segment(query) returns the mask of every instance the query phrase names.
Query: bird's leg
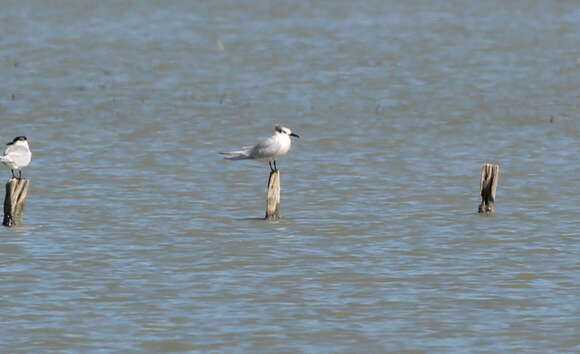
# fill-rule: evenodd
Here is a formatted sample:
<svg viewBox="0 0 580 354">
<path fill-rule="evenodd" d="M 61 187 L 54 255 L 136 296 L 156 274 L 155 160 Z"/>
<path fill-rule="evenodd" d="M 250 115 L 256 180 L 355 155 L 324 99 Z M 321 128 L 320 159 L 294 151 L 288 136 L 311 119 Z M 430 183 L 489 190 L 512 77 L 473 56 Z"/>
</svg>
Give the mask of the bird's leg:
<svg viewBox="0 0 580 354">
<path fill-rule="evenodd" d="M 14 175 L 14 170 L 12 169 L 11 168 L 12 178 L 16 178 L 15 173 Z"/>
<path fill-rule="evenodd" d="M 19 178 L 17 179 L 21 180 L 22 178 L 22 170 L 19 170 Z"/>
<path fill-rule="evenodd" d="M 277 164 L 276 165 L 276 160 L 274 160 L 274 167 L 275 171 L 278 171 Z"/>
<path fill-rule="evenodd" d="M 274 172 L 274 170 L 272 166 L 271 161 L 267 161 L 269 162 L 269 165 L 271 172 Z"/>
</svg>

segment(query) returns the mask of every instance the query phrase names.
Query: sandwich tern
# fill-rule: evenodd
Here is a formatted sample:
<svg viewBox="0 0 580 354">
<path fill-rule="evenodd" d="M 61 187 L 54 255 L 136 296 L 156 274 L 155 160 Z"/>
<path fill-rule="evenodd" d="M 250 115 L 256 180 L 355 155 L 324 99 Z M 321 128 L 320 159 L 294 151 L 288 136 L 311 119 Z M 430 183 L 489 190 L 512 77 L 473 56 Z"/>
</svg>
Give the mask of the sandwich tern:
<svg viewBox="0 0 580 354">
<path fill-rule="evenodd" d="M 12 142 L 7 143 L 7 147 L 4 153 L 4 156 L 0 156 L 0 161 L 6 166 L 11 169 L 12 177 L 15 178 L 14 170 L 19 170 L 19 179 L 23 178 L 22 177 L 22 168 L 28 166 L 31 160 L 31 152 L 27 140 L 26 136 L 19 136 L 14 138 Z"/>
<path fill-rule="evenodd" d="M 300 138 L 297 134 L 293 133 L 290 129 L 276 124 L 274 135 L 252 146 L 247 146 L 243 147 L 239 150 L 227 152 L 219 152 L 223 155 L 226 155 L 225 159 L 234 160 L 239 160 L 248 159 L 260 161 L 268 161 L 271 171 L 277 171 L 276 159 L 281 156 L 286 154 L 291 149 L 291 137 Z"/>
</svg>

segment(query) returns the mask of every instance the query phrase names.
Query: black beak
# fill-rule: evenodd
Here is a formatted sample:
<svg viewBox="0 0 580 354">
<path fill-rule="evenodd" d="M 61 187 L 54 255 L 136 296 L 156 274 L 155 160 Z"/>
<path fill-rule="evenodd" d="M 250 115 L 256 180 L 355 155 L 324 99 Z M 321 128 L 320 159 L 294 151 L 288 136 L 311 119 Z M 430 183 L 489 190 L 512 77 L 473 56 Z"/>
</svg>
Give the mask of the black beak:
<svg viewBox="0 0 580 354">
<path fill-rule="evenodd" d="M 290 136 L 293 137 L 300 138 L 300 136 L 294 133 L 291 133 Z"/>
</svg>

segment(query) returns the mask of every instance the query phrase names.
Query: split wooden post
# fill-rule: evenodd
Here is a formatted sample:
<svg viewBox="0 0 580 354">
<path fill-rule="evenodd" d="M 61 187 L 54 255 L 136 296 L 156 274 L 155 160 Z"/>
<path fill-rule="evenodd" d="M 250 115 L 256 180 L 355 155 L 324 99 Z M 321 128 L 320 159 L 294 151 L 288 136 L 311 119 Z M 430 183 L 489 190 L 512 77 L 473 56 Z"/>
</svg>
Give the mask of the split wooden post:
<svg viewBox="0 0 580 354">
<path fill-rule="evenodd" d="M 266 211 L 265 220 L 276 220 L 280 218 L 280 193 L 281 189 L 280 182 L 280 173 L 277 169 L 276 171 L 271 171 L 269 176 L 268 183 L 267 195 L 266 204 Z"/>
<path fill-rule="evenodd" d="M 494 205 L 496 197 L 496 193 L 499 177 L 499 165 L 487 163 L 483 165 L 481 173 L 481 193 L 482 201 L 478 208 L 478 212 L 487 215 L 491 215 L 495 214 L 495 207 Z"/>
<path fill-rule="evenodd" d="M 9 227 L 20 225 L 29 186 L 29 180 L 25 179 L 11 178 L 6 185 L 6 191 L 4 203 L 4 212 L 3 225 Z"/>
</svg>

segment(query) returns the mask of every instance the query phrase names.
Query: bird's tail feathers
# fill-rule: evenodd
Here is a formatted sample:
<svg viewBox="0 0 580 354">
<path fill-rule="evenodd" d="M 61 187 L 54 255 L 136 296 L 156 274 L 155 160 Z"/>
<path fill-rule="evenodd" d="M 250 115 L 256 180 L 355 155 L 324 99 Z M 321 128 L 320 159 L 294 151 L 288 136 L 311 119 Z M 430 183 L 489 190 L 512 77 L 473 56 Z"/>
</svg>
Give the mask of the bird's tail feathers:
<svg viewBox="0 0 580 354">
<path fill-rule="evenodd" d="M 225 159 L 233 160 L 237 160 L 248 159 L 250 158 L 247 152 L 243 150 L 238 150 L 240 151 L 222 152 L 220 152 L 220 154 L 225 155 Z"/>
</svg>

